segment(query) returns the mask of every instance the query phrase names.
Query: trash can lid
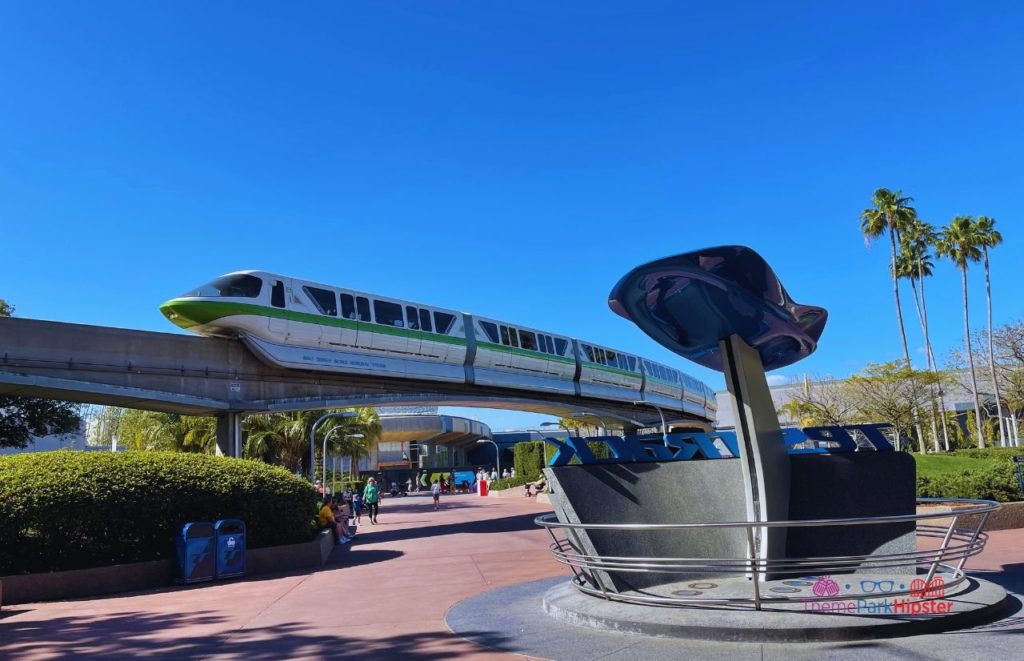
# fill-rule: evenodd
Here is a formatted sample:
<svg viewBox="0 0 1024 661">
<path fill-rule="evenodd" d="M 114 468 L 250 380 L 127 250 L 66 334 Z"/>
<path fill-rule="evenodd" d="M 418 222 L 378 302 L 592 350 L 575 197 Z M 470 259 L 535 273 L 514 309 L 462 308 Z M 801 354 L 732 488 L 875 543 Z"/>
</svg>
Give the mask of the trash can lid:
<svg viewBox="0 0 1024 661">
<path fill-rule="evenodd" d="M 182 526 L 182 537 L 186 539 L 192 539 L 206 537 L 212 537 L 214 534 L 214 525 L 210 522 L 188 522 Z"/>
<path fill-rule="evenodd" d="M 242 520 L 236 519 L 223 519 L 217 521 L 214 525 L 214 529 L 219 533 L 245 533 L 245 524 Z"/>
</svg>

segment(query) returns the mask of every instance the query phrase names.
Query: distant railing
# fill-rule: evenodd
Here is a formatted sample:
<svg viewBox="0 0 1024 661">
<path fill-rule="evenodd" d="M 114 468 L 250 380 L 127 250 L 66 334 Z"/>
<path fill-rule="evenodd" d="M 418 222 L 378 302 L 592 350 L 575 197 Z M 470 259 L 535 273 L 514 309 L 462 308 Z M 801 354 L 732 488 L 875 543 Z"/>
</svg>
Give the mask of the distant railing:
<svg viewBox="0 0 1024 661">
<path fill-rule="evenodd" d="M 903 589 L 885 590 L 885 597 L 907 596 L 919 599 L 933 598 L 921 586 L 929 586 L 936 575 L 942 575 L 944 589 L 948 590 L 967 580 L 963 569 L 967 559 L 981 553 L 989 536 L 982 530 L 989 514 L 1001 507 L 997 502 L 985 500 L 924 498 L 916 502 L 925 505 L 964 506 L 948 511 L 929 512 L 906 515 L 761 522 L 724 522 L 661 524 L 612 524 L 562 523 L 552 513 L 536 517 L 535 522 L 546 529 L 552 538 L 551 550 L 556 560 L 573 571 L 573 584 L 584 593 L 622 602 L 676 606 L 751 604 L 759 611 L 764 604 L 867 599 L 879 598 L 879 592 L 861 590 L 837 594 L 830 590 L 816 590 L 809 595 L 806 590 L 793 590 L 794 594 L 765 593 L 764 575 L 781 575 L 818 577 L 849 574 L 854 567 L 861 572 L 912 567 L 915 581 Z M 762 528 L 802 528 L 880 525 L 915 522 L 917 543 L 913 551 L 880 554 L 816 557 L 758 558 L 755 549 L 755 530 Z M 650 557 L 604 556 L 586 553 L 578 531 L 598 530 L 627 532 L 709 529 L 740 529 L 745 531 L 747 547 L 744 557 L 722 558 Z M 716 575 L 733 574 L 750 578 L 751 594 L 736 596 L 702 592 L 695 595 L 657 595 L 609 590 L 595 573 L 651 573 L 688 575 L 707 573 Z M 921 522 L 950 518 L 948 526 Z M 958 527 L 966 519 L 970 525 Z"/>
</svg>

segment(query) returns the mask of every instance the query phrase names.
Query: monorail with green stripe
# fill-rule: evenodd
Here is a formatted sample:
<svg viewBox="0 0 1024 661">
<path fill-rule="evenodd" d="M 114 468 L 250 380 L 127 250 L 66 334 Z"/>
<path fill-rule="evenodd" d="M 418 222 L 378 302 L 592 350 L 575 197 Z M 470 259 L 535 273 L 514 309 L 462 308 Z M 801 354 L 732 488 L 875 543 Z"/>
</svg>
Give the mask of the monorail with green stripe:
<svg viewBox="0 0 1024 661">
<path fill-rule="evenodd" d="M 715 393 L 700 381 L 672 367 L 581 339 L 448 309 L 305 281 L 262 271 L 244 271 L 228 274 L 161 305 L 161 312 L 173 323 L 199 335 L 239 338 L 266 363 L 285 368 L 484 385 L 532 391 L 551 392 L 619 401 L 644 401 L 710 421 L 715 418 Z"/>
</svg>

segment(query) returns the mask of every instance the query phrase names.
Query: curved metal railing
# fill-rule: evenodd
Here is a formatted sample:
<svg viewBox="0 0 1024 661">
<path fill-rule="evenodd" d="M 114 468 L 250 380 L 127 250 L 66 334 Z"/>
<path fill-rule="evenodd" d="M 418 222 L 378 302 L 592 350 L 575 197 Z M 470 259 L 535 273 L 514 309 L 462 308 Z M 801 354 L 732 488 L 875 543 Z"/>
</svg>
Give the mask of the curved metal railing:
<svg viewBox="0 0 1024 661">
<path fill-rule="evenodd" d="M 682 606 L 752 603 L 758 609 L 767 603 L 851 600 L 879 598 L 878 592 L 849 592 L 841 594 L 808 594 L 801 589 L 798 594 L 766 593 L 762 580 L 765 575 L 811 576 L 815 578 L 836 574 L 849 574 L 855 568 L 860 573 L 912 567 L 916 579 L 919 572 L 925 577 L 915 586 L 885 592 L 884 597 L 908 596 L 917 599 L 932 599 L 927 589 L 936 575 L 941 575 L 946 591 L 965 581 L 964 565 L 968 559 L 982 552 L 988 536 L 982 529 L 990 513 L 998 509 L 999 503 L 987 500 L 923 498 L 917 504 L 948 505 L 966 505 L 958 509 L 902 515 L 763 522 L 755 521 L 664 524 L 615 524 L 565 523 L 548 514 L 537 517 L 534 522 L 545 528 L 552 537 L 550 548 L 555 559 L 572 570 L 574 585 L 583 592 L 607 599 L 635 603 Z M 912 522 L 916 524 L 915 534 L 917 543 L 913 551 L 877 554 L 766 559 L 757 557 L 755 531 L 766 528 L 802 528 L 879 525 Z M 604 530 L 624 532 L 724 529 L 744 529 L 747 541 L 747 552 L 743 557 L 715 558 L 603 556 L 586 552 L 578 531 Z M 707 574 L 744 576 L 750 579 L 750 596 L 725 596 L 713 593 L 659 595 L 609 590 L 597 572 L 612 573 Z M 948 525 L 926 523 L 938 519 L 951 519 Z M 805 579 L 792 580 L 788 583 L 802 582 L 812 585 Z M 969 525 L 958 527 L 967 518 Z"/>
</svg>

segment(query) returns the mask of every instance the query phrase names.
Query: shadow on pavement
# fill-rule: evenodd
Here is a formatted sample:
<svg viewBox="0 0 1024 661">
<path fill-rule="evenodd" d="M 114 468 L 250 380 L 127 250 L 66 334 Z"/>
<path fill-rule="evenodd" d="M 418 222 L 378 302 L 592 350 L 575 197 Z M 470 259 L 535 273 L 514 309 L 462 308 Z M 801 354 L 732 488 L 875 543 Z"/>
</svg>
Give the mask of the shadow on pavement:
<svg viewBox="0 0 1024 661">
<path fill-rule="evenodd" d="M 401 529 L 387 529 L 387 512 L 382 512 L 379 518 L 385 524 L 372 529 L 372 535 L 367 536 L 366 541 L 373 544 L 427 537 L 435 537 L 454 534 L 468 533 L 473 534 L 502 533 L 521 531 L 538 530 L 534 522 L 539 513 L 529 513 L 485 520 L 447 524 L 423 526 Z"/>
<path fill-rule="evenodd" d="M 201 611 L 192 614 L 168 613 L 123 612 L 101 617 L 61 616 L 42 622 L 5 622 L 0 630 L 0 656 L 27 657 L 44 654 L 50 658 L 115 658 L 129 656 L 184 658 L 215 656 L 252 659 L 319 658 L 403 659 L 413 661 L 451 659 L 467 652 L 467 643 L 447 632 L 412 633 L 368 640 L 354 640 L 340 634 L 311 634 L 303 623 L 290 623 L 274 626 L 237 630 L 211 636 L 202 632 L 209 627 L 225 623 L 225 617 Z M 473 632 L 473 638 L 493 648 L 502 648 L 508 644 L 507 636 L 498 632 Z M 160 639 L 150 637 L 151 632 L 161 632 Z"/>
</svg>

